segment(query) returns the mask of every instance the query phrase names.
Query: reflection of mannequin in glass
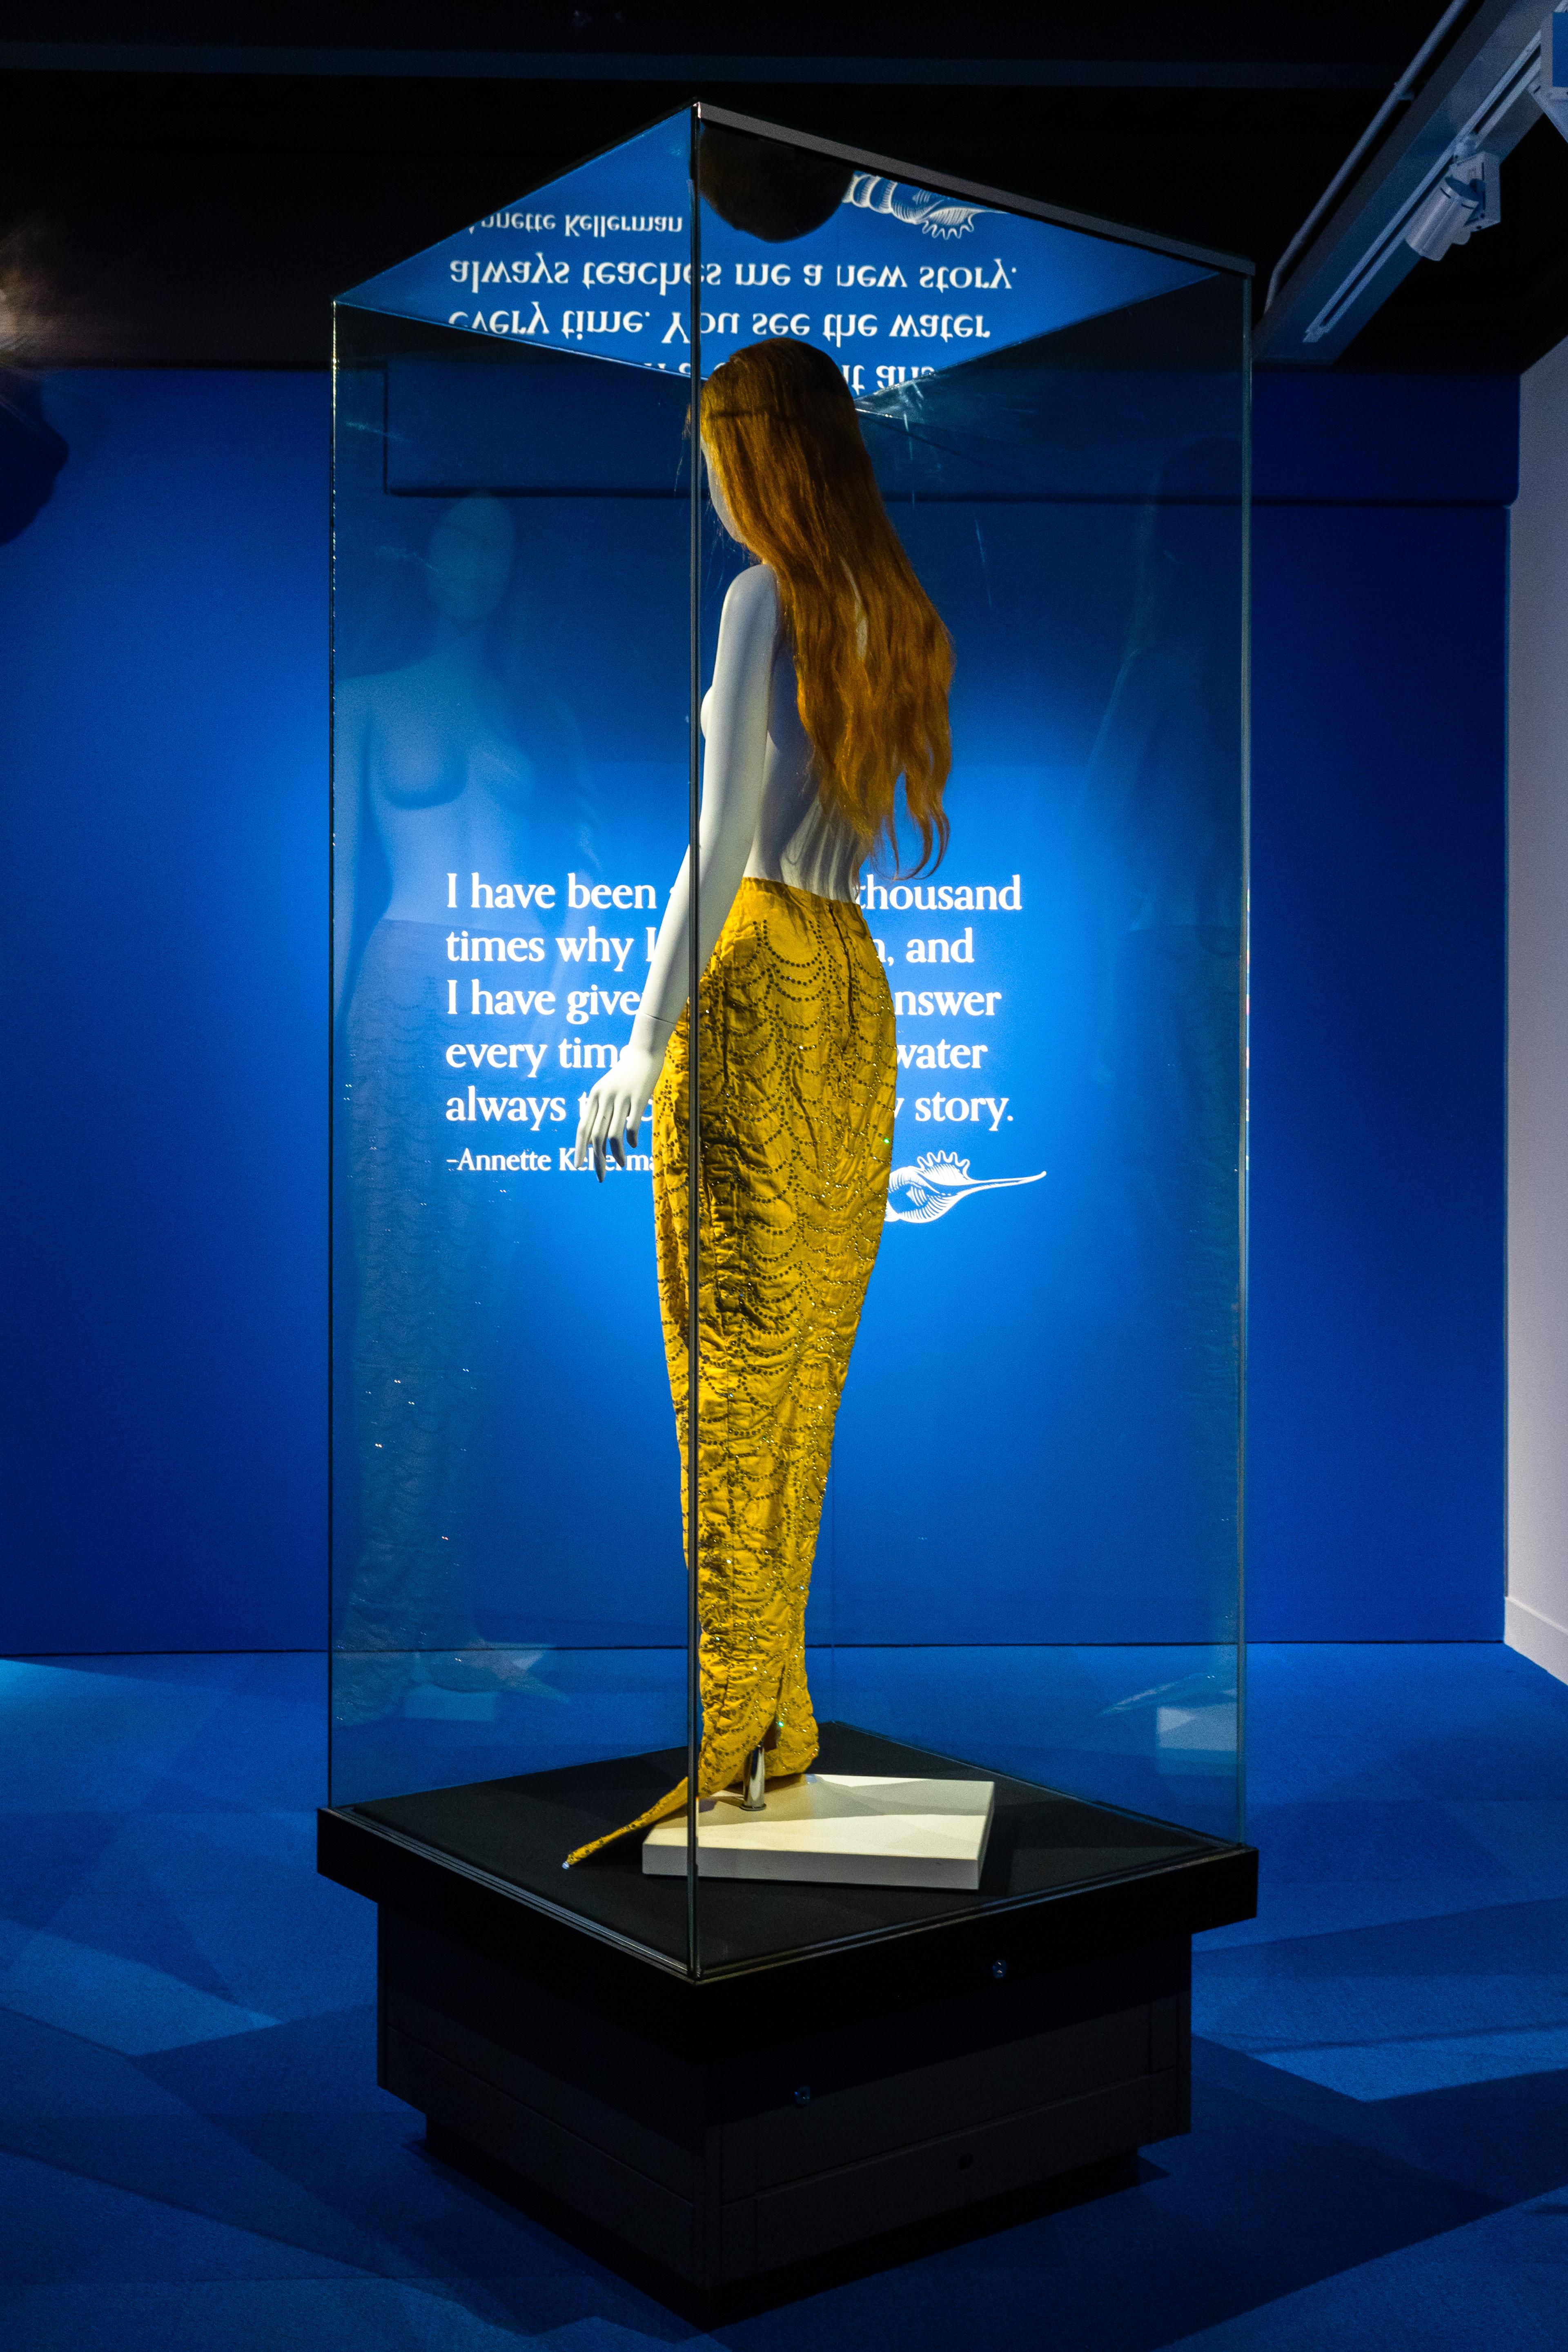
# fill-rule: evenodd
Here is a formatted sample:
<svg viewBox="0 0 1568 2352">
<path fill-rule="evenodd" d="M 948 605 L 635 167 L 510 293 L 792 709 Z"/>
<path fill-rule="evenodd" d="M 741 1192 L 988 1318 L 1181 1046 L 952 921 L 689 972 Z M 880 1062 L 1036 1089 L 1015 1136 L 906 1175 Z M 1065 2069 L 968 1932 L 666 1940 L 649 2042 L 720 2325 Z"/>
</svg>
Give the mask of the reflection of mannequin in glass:
<svg viewBox="0 0 1568 2352">
<path fill-rule="evenodd" d="M 698 1794 L 726 1789 L 763 1747 L 771 1778 L 805 1770 L 818 1745 L 805 1672 L 804 1619 L 834 1420 L 885 1214 L 896 1077 L 892 1000 L 855 892 L 865 856 L 892 832 L 898 776 L 926 859 L 946 838 L 948 639 L 887 520 L 844 377 L 828 357 L 802 343 L 782 341 L 743 349 L 718 370 L 700 397 L 700 424 L 714 506 L 723 528 L 759 561 L 728 593 L 702 720 L 706 749 L 699 845 L 700 1175 L 698 1525 L 686 1535 L 697 1581 L 703 1720 Z M 684 864 L 670 896 L 629 1044 L 584 1101 L 577 1153 L 622 1158 L 652 1097 L 656 1222 L 662 1322 L 684 1465 L 688 1455 L 689 868 Z M 637 1829 L 685 1805 L 685 1782 L 626 1829 Z"/>
<path fill-rule="evenodd" d="M 360 1546 L 336 1630 L 338 1719 L 364 1720 L 394 1706 L 415 1672 L 410 1652 L 430 1653 L 424 1671 L 447 1686 L 484 1688 L 522 1681 L 526 1661 L 476 1642 L 470 1602 L 473 1452 L 499 1340 L 514 1241 L 514 1190 L 454 1173 L 446 1077 L 448 874 L 524 877 L 567 838 L 584 854 L 581 757 L 569 713 L 519 672 L 508 593 L 514 569 L 513 521 L 500 500 L 474 496 L 447 509 L 432 531 L 426 581 L 437 620 L 431 651 L 410 666 L 342 683 L 335 712 L 336 986 L 341 1005 L 363 924 L 356 905 L 379 866 L 391 892 L 357 959 L 343 1024 L 342 1118 L 358 1282 L 353 1350 L 353 1440 L 359 1477 Z M 509 933 L 539 929 L 533 918 L 510 915 Z"/>
<path fill-rule="evenodd" d="M 1085 779 L 1078 827 L 1096 931 L 1095 1077 L 1113 1099 L 1137 1235 L 1138 1268 L 1158 1355 L 1148 1358 L 1152 1381 L 1188 1428 L 1194 1523 L 1233 1541 L 1235 1498 L 1222 1423 L 1236 1412 L 1239 1089 L 1240 793 L 1239 447 L 1217 437 L 1175 454 L 1141 521 L 1134 607 L 1122 663 Z"/>
</svg>

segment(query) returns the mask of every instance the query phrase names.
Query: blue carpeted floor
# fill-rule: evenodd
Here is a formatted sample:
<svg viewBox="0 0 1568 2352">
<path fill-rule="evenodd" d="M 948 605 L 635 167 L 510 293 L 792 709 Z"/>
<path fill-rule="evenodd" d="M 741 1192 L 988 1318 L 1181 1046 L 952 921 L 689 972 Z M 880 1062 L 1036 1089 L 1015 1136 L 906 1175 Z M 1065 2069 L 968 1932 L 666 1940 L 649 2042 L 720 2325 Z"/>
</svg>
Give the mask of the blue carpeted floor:
<svg viewBox="0 0 1568 2352">
<path fill-rule="evenodd" d="M 720 2328 L 714 2340 L 749 2351 L 894 2343 L 906 2352 L 965 2344 L 1110 2352 L 1203 2345 L 1205 2352 L 1568 2347 L 1568 1691 L 1500 1646 L 1265 1648 L 1252 1654 L 1250 1831 L 1264 1853 L 1262 1917 L 1199 1944 L 1194 2134 L 1149 2151 L 1139 2184 Z M 168 1658 L 0 1664 L 0 2340 L 10 2352 L 278 2352 L 278 2347 L 497 2347 L 549 2336 L 583 2352 L 707 2340 L 668 2310 L 423 2154 L 418 2118 L 374 2087 L 372 1911 L 312 1874 L 312 1809 L 322 1789 L 322 1667 L 310 1658 Z"/>
</svg>

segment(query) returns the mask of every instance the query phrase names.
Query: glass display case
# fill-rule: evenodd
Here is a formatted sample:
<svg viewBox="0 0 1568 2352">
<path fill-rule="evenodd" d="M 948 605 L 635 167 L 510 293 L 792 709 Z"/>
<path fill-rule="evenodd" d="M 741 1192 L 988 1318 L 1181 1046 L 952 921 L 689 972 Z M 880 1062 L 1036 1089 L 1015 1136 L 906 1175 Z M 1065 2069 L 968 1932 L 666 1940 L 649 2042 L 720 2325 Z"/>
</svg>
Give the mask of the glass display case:
<svg viewBox="0 0 1568 2352">
<path fill-rule="evenodd" d="M 334 531 L 334 1495 L 331 1798 L 695 1971 L 1151 1864 L 1241 1835 L 1239 1496 L 1244 1025 L 1246 277 L 1145 238 L 948 191 L 683 112 L 336 305 Z M 725 592 L 748 559 L 717 523 L 693 450 L 693 410 L 712 368 L 770 335 L 825 347 L 843 372 L 892 522 L 953 642 L 952 839 L 941 866 L 868 862 L 859 898 L 896 1009 L 896 1111 L 883 1229 L 837 1421 L 803 1632 L 824 1774 L 986 1779 L 995 1811 L 974 1889 L 867 1895 L 794 1878 L 745 1888 L 706 1873 L 693 1805 L 651 1873 L 638 1836 L 563 1873 L 561 1861 L 679 1781 L 701 1737 L 699 1602 L 682 1556 L 682 1471 L 656 1278 L 652 1131 L 605 1174 L 574 1164 L 580 1101 L 626 1039 L 700 792 L 700 714 Z M 699 1402 L 695 1485 L 730 1474 Z"/>
<path fill-rule="evenodd" d="M 698 106 L 348 293 L 336 306 L 333 529 L 334 1171 L 331 1853 L 372 1841 L 381 1860 L 697 1985 L 1043 1906 L 1204 1886 L 1163 1935 L 1248 1908 L 1242 1827 L 1240 1471 L 1244 1212 L 1248 277 L 1245 266 Z M 847 393 L 887 516 L 952 646 L 947 850 L 926 860 L 907 820 L 833 905 L 842 988 L 787 887 L 768 904 L 772 999 L 725 998 L 703 958 L 702 718 L 728 595 L 752 561 L 721 523 L 700 449 L 736 352 L 786 341 L 827 356 Z M 676 881 L 694 862 L 701 1051 L 677 1045 L 624 1165 L 575 1150 L 584 1103 L 634 1031 Z M 822 1223 L 857 1118 L 868 1158 L 848 1223 Z M 812 1052 L 856 1021 L 880 1055 L 871 1078 Z M 739 1676 L 744 1754 L 714 1759 Z"/>
</svg>

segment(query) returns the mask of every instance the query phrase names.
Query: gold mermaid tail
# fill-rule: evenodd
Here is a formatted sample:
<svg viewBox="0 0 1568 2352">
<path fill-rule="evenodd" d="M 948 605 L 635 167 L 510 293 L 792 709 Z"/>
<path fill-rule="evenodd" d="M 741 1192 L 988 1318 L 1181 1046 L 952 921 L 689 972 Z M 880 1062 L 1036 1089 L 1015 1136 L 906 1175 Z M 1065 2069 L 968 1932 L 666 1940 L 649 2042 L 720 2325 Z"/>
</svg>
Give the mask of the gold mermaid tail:
<svg viewBox="0 0 1568 2352">
<path fill-rule="evenodd" d="M 743 879 L 700 991 L 700 1105 L 699 1461 L 696 1558 L 702 1724 L 698 1794 L 710 1797 L 736 1780 L 747 1754 L 779 1727 L 766 1763 L 770 1779 L 804 1771 L 819 1744 L 805 1670 L 804 1620 L 837 1410 L 886 1213 L 897 1073 L 892 999 L 859 908 L 771 881 Z M 688 1097 L 690 1024 L 680 1018 L 654 1097 L 654 1188 L 661 1318 L 681 1454 L 683 1513 L 688 1460 Z M 571 1863 L 677 1811 L 687 1804 L 686 1780 L 635 1821 L 572 1853 Z"/>
</svg>

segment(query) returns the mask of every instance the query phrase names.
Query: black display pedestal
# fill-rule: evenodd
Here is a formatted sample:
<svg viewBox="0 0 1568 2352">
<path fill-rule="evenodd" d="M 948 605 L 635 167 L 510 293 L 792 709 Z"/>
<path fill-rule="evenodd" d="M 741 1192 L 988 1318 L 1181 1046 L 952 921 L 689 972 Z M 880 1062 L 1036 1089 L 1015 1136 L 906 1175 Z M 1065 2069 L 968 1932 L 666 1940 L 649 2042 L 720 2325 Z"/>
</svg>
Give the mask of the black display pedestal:
<svg viewBox="0 0 1568 2352">
<path fill-rule="evenodd" d="M 703 1974 L 694 1979 L 628 1927 L 685 1943 L 685 1884 L 641 1878 L 637 1849 L 582 1866 L 546 1892 L 541 1865 L 584 1820 L 622 1821 L 628 1781 L 669 1786 L 669 1757 L 650 1757 L 321 1813 L 319 1867 L 378 1903 L 379 2080 L 434 2126 L 437 2146 L 461 2141 L 601 2226 L 689 2285 L 710 2292 L 1129 2153 L 1188 2127 L 1190 1936 L 1254 1912 L 1255 1853 L 998 1778 L 994 1850 L 979 1895 L 703 1883 L 699 1891 Z M 962 1776 L 968 1769 L 836 1726 L 824 1727 L 823 1769 Z M 484 1866 L 507 1820 L 515 1875 Z M 815 1936 L 776 1950 L 784 1926 Z M 563 1891 L 602 1916 L 566 1909 Z"/>
</svg>

